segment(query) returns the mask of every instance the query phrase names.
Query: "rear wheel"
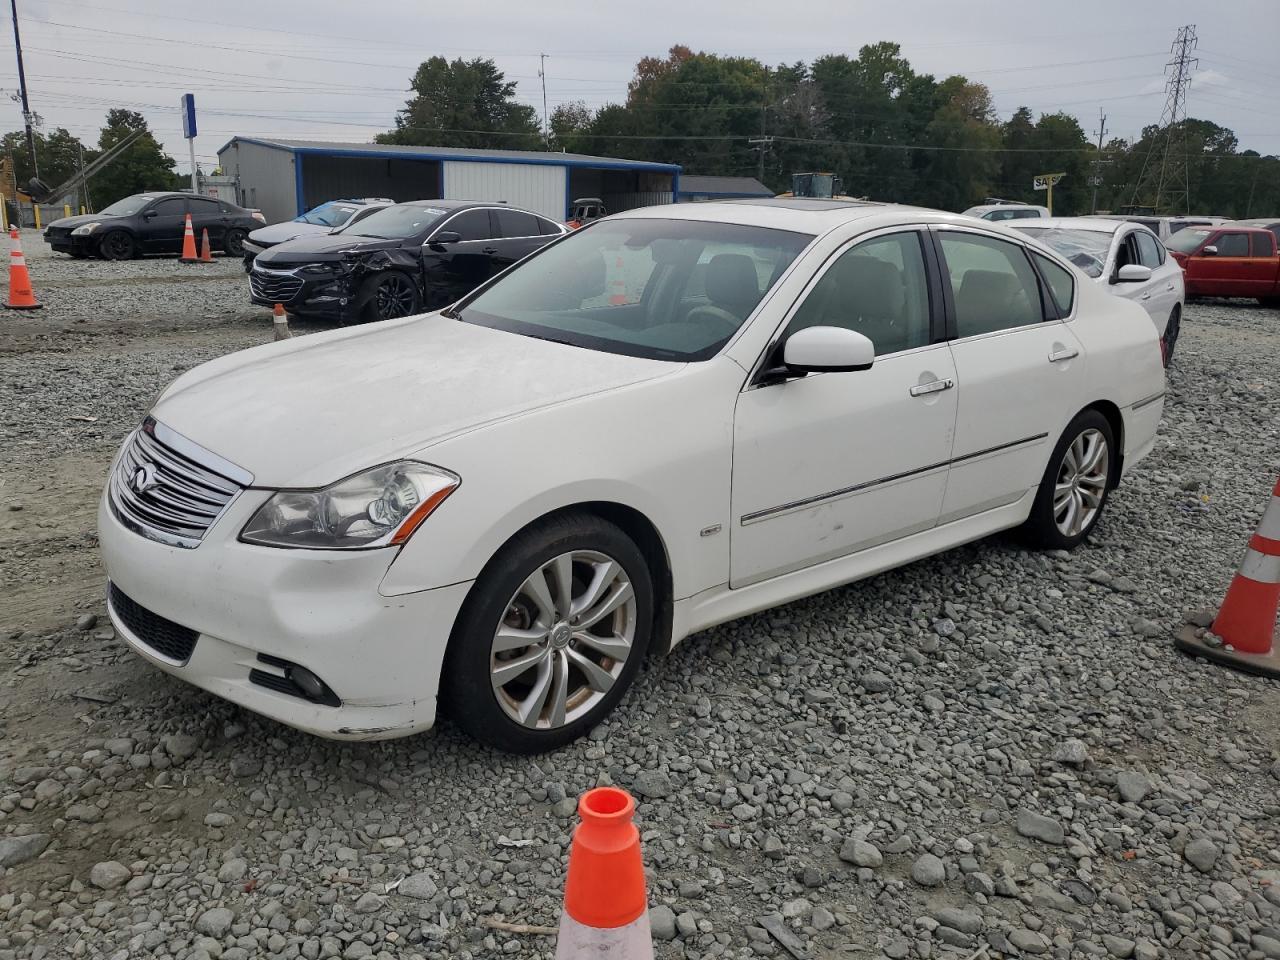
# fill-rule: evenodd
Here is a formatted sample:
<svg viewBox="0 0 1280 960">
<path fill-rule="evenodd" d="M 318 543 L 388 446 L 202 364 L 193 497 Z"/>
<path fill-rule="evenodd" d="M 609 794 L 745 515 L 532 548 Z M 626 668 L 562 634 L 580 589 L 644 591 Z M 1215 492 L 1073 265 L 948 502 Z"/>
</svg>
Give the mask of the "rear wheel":
<svg viewBox="0 0 1280 960">
<path fill-rule="evenodd" d="M 1164 365 L 1166 368 L 1171 364 L 1180 331 L 1180 307 L 1176 306 L 1169 317 L 1162 340 Z"/>
<path fill-rule="evenodd" d="M 440 694 L 453 721 L 476 740 L 510 752 L 526 754 L 553 750 L 583 735 L 613 709 L 631 683 L 647 651 L 653 626 L 654 594 L 649 568 L 637 545 L 618 528 L 595 516 L 581 514 L 556 518 L 517 535 L 482 573 L 458 618 L 446 660 Z"/>
<path fill-rule="evenodd" d="M 104 235 L 99 242 L 99 253 L 106 260 L 124 260 L 131 259 L 136 255 L 137 249 L 135 241 L 129 234 L 121 230 L 113 230 Z"/>
<path fill-rule="evenodd" d="M 224 243 L 224 252 L 229 256 L 239 257 L 243 255 L 244 251 L 243 243 L 247 235 L 245 230 L 237 229 L 231 229 L 225 234 Z"/>
<path fill-rule="evenodd" d="M 1263 298 L 1258 298 L 1261 305 L 1270 308 L 1280 308 L 1280 297 L 1261 297 Z"/>
<path fill-rule="evenodd" d="M 362 311 L 361 318 L 367 321 L 387 320 L 410 315 L 418 312 L 420 299 L 416 285 L 408 276 L 397 271 L 391 271 L 370 278 L 364 282 L 361 292 Z"/>
<path fill-rule="evenodd" d="M 1101 516 L 1112 482 L 1116 461 L 1113 434 L 1108 420 L 1097 410 L 1089 409 L 1082 412 L 1068 425 L 1051 456 L 1030 514 L 1023 529 L 1031 544 L 1048 549 L 1073 549 L 1087 538 Z"/>
</svg>

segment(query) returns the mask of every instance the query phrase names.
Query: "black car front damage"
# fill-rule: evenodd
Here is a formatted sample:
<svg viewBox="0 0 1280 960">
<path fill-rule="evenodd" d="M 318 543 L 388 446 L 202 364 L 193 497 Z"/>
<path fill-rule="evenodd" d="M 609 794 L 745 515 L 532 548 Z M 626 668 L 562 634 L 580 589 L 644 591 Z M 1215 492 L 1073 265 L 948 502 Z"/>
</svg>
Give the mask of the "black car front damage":
<svg viewBox="0 0 1280 960">
<path fill-rule="evenodd" d="M 364 282 L 368 277 L 396 267 L 416 277 L 419 267 L 410 254 L 394 248 L 346 250 L 338 257 L 313 258 L 308 262 L 291 262 L 277 258 L 271 249 L 255 258 L 249 273 L 252 302 L 266 307 L 280 303 L 292 314 L 351 323 L 360 319 L 372 291 L 366 289 Z"/>
</svg>

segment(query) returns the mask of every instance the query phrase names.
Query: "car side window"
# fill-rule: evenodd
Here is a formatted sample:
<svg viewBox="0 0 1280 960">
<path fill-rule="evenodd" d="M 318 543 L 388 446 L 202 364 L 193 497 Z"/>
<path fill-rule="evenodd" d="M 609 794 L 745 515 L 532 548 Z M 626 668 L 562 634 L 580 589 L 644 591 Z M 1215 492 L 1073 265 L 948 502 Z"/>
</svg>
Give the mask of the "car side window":
<svg viewBox="0 0 1280 960">
<path fill-rule="evenodd" d="M 1043 322 L 1044 314 L 1037 277 L 1023 250 L 1015 244 L 999 239 L 955 231 L 939 231 L 939 236 L 952 288 L 957 337 L 962 338 Z"/>
<path fill-rule="evenodd" d="M 1131 232 L 1125 234 L 1117 250 L 1116 261 L 1116 269 L 1126 266 L 1141 263 L 1135 233 Z"/>
<path fill-rule="evenodd" d="M 149 209 L 158 216 L 183 216 L 186 211 L 184 199 L 180 198 L 168 198 L 159 201 Z"/>
<path fill-rule="evenodd" d="M 538 235 L 537 218 L 532 214 L 518 210 L 497 210 L 492 212 L 497 219 L 498 233 L 502 238 L 525 238 Z"/>
<path fill-rule="evenodd" d="M 928 285 L 920 235 L 913 230 L 879 237 L 859 243 L 839 256 L 818 281 L 793 316 L 786 335 L 813 326 L 843 327 L 865 335 L 873 342 L 877 357 L 928 344 L 931 339 Z"/>
<path fill-rule="evenodd" d="M 1249 257 L 1249 235 L 1242 233 L 1223 233 L 1214 242 L 1217 248 L 1217 256 L 1222 257 Z"/>
<path fill-rule="evenodd" d="M 467 210 L 455 217 L 441 227 L 446 231 L 453 231 L 459 234 L 461 241 L 471 241 L 491 239 L 493 234 L 488 210 Z"/>
<path fill-rule="evenodd" d="M 194 216 L 213 216 L 218 214 L 219 208 L 217 201 L 195 197 L 189 197 L 187 200 L 191 214 Z"/>
<path fill-rule="evenodd" d="M 560 228 L 551 221 L 541 217 L 536 217 L 538 229 L 536 235 L 543 236 L 551 236 L 560 234 Z"/>
<path fill-rule="evenodd" d="M 1048 285 L 1051 296 L 1061 315 L 1065 317 L 1071 312 L 1073 306 L 1074 288 L 1074 281 L 1069 271 L 1048 258 L 1036 253 L 1034 256 L 1041 273 Z"/>
<path fill-rule="evenodd" d="M 1134 235 L 1137 241 L 1139 254 L 1139 262 L 1143 265 L 1154 269 L 1158 267 L 1165 261 L 1164 250 L 1155 237 L 1143 231 L 1137 231 Z"/>
<path fill-rule="evenodd" d="M 1274 236 L 1268 232 L 1261 232 L 1251 235 L 1252 253 L 1253 257 L 1272 257 L 1275 253 Z"/>
</svg>

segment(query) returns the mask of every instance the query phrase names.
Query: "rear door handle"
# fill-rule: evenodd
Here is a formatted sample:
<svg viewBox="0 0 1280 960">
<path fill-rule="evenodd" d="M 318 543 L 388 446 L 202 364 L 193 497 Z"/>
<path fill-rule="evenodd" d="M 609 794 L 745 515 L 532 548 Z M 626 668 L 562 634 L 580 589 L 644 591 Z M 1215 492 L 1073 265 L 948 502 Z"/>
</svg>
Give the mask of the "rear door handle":
<svg viewBox="0 0 1280 960">
<path fill-rule="evenodd" d="M 482 248 L 483 254 L 492 256 L 498 252 L 497 248 L 490 247 Z"/>
<path fill-rule="evenodd" d="M 1175 285 L 1173 282 L 1169 282 L 1166 287 L 1166 291 L 1167 290 L 1171 291 L 1175 289 Z"/>
<path fill-rule="evenodd" d="M 1054 363 L 1072 359 L 1079 355 L 1079 350 L 1071 348 L 1063 348 L 1050 353 L 1048 357 L 1049 362 Z"/>
<path fill-rule="evenodd" d="M 1149 292 L 1141 295 L 1140 299 L 1145 300 L 1149 300 L 1153 295 Z"/>
<path fill-rule="evenodd" d="M 918 397 L 951 389 L 954 387 L 954 379 L 947 378 L 927 383 L 921 384 L 911 387 L 909 392 L 912 397 Z"/>
</svg>

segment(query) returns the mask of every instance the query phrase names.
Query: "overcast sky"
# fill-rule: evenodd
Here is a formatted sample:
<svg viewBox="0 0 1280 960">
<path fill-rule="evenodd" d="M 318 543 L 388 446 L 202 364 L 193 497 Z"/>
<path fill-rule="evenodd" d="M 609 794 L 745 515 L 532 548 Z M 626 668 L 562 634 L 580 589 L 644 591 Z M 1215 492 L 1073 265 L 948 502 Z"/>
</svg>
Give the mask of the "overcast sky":
<svg viewBox="0 0 1280 960">
<path fill-rule="evenodd" d="M 1087 135 L 1096 135 L 1099 107 L 1106 111 L 1108 136 L 1131 136 L 1160 117 L 1170 45 L 1180 25 L 1197 24 L 1200 62 L 1189 93 L 1189 113 L 1234 129 L 1243 147 L 1280 154 L 1280 63 L 1274 55 L 1280 24 L 1279 0 L 1073 0 L 1054 4 L 1016 0 L 812 0 L 805 4 L 732 0 L 649 0 L 636 4 L 610 0 L 490 0 L 457 4 L 416 0 L 219 0 L 198 5 L 177 0 L 17 0 L 31 103 L 48 128 L 63 126 L 93 144 L 108 107 L 138 109 L 183 171 L 189 168 L 177 105 L 181 93 L 194 92 L 199 115 L 198 163 L 211 170 L 218 148 L 235 134 L 364 141 L 391 127 L 416 64 L 431 55 L 492 57 L 519 86 L 520 98 L 542 110 L 538 54 L 545 51 L 549 108 L 578 98 L 593 106 L 622 100 L 636 59 L 682 42 L 695 50 L 756 57 L 769 64 L 808 61 L 827 52 L 855 55 L 862 44 L 896 40 L 916 70 L 942 77 L 955 72 L 986 83 L 1003 118 L 1024 104 L 1037 113 L 1064 110 L 1078 117 Z M 0 78 L 5 94 L 17 94 L 17 76 L 7 21 Z M 21 129 L 20 105 L 3 102 L 5 130 Z"/>
</svg>

